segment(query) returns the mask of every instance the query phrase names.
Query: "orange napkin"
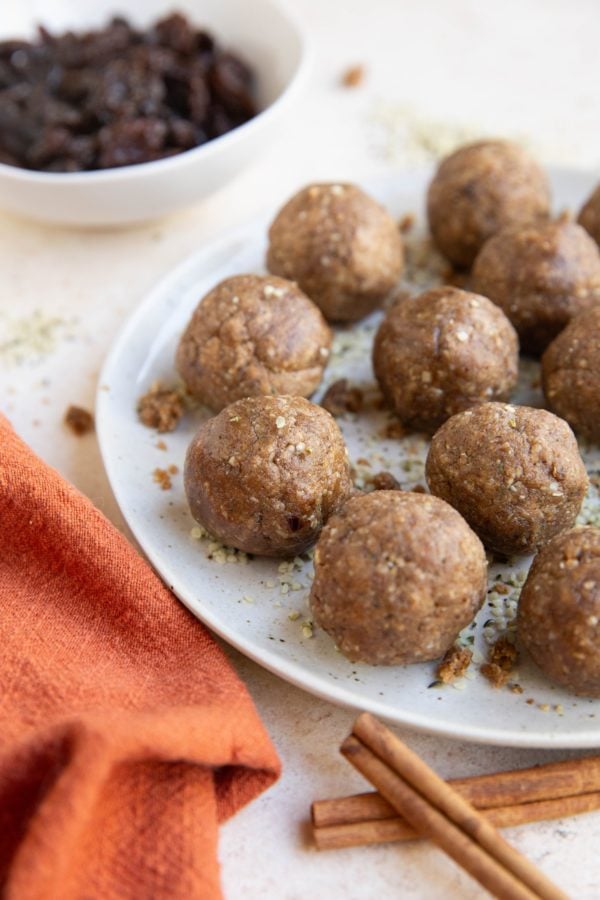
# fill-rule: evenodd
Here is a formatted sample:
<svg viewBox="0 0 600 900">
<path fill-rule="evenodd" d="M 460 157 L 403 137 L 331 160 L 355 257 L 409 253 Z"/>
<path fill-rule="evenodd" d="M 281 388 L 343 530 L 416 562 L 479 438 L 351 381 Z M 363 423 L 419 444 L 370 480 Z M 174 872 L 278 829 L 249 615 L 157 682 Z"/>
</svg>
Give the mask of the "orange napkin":
<svg viewBox="0 0 600 900">
<path fill-rule="evenodd" d="M 181 606 L 128 543 L 90 502 L 35 456 L 0 415 L 0 894 L 7 900 L 148 900 L 221 897 L 217 851 L 218 824 L 270 785 L 279 775 L 279 761 L 247 692 L 206 630 Z"/>
</svg>

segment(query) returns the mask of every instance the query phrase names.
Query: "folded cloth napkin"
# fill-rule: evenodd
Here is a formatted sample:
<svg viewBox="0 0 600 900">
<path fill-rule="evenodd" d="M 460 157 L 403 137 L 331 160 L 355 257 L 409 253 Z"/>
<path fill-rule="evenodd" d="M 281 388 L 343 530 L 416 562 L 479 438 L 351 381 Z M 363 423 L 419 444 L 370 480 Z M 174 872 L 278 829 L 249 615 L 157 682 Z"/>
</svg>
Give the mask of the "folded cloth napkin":
<svg viewBox="0 0 600 900">
<path fill-rule="evenodd" d="M 206 630 L 181 606 L 136 552 L 95 507 L 31 452 L 0 414 L 0 895 L 8 900 L 147 900 L 220 897 L 217 845 L 218 825 L 277 779 L 280 763 L 246 690 Z"/>
</svg>

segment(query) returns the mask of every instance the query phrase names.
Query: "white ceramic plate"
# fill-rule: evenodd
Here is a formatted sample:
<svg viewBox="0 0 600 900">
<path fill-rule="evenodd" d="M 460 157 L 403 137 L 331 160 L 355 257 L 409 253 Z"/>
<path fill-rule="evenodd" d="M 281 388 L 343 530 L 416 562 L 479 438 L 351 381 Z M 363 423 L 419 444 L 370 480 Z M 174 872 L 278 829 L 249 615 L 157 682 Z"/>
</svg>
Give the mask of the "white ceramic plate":
<svg viewBox="0 0 600 900">
<path fill-rule="evenodd" d="M 163 280 L 142 303 L 121 332 L 105 364 L 100 381 L 97 405 L 97 426 L 103 458 L 113 490 L 130 527 L 161 577 L 196 616 L 245 654 L 292 683 L 333 702 L 370 711 L 396 723 L 472 741 L 530 747 L 592 747 L 600 745 L 600 702 L 574 697 L 549 684 L 526 659 L 512 679 L 524 692 L 492 688 L 472 663 L 471 676 L 456 687 L 429 686 L 435 679 L 435 664 L 379 668 L 347 662 L 324 632 L 311 628 L 307 598 L 312 562 L 299 561 L 290 572 L 281 572 L 278 560 L 253 559 L 244 564 L 242 556 L 192 536 L 193 523 L 183 493 L 181 471 L 186 448 L 204 412 L 197 411 L 182 422 L 176 432 L 163 436 L 168 450 L 158 448 L 160 436 L 137 422 L 136 399 L 157 379 L 170 384 L 174 379 L 173 359 L 176 343 L 198 299 L 224 277 L 237 273 L 262 272 L 269 214 L 210 243 Z M 407 486 L 423 482 L 424 439 L 416 435 L 402 440 L 377 437 L 389 419 L 386 413 L 371 410 L 354 421 L 350 418 L 340 421 L 353 460 L 367 458 L 373 471 L 390 470 Z M 491 637 L 510 620 L 510 607 L 530 560 L 520 559 L 511 566 L 494 566 L 489 584 L 500 578 L 510 585 L 509 595 L 491 592 L 473 627 L 464 633 L 479 654 L 486 654 L 486 632 Z M 339 331 L 326 383 L 345 375 L 357 384 L 373 388 L 369 350 L 377 315 L 354 331 Z M 422 219 L 422 202 L 429 173 L 403 174 L 363 182 L 363 186 L 398 216 L 412 210 Z M 564 170 L 552 172 L 556 208 L 577 208 L 593 186 L 592 176 Z M 535 378 L 534 364 L 524 365 L 519 400 L 542 405 L 541 393 L 530 385 Z M 161 490 L 153 480 L 153 470 L 178 465 L 171 490 Z M 589 469 L 600 472 L 600 452 L 589 447 L 584 453 Z M 596 492 L 586 504 L 588 518 L 599 513 Z"/>
</svg>

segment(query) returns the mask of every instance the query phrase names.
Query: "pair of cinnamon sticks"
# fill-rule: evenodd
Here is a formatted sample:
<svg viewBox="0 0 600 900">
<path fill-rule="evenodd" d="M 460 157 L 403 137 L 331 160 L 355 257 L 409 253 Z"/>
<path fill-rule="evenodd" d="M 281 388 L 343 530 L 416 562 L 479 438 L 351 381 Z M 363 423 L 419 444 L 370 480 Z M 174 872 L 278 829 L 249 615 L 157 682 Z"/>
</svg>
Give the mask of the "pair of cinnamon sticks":
<svg viewBox="0 0 600 900">
<path fill-rule="evenodd" d="M 356 720 L 352 733 L 342 745 L 341 752 L 379 791 L 331 800 L 316 801 L 312 806 L 313 834 L 317 848 L 325 849 L 425 837 L 435 842 L 495 896 L 512 900 L 540 897 L 550 900 L 564 900 L 566 895 L 502 838 L 496 828 L 591 811 L 600 808 L 600 757 L 568 761 L 534 768 L 445 782 L 394 735 L 373 717 L 365 713 Z"/>
</svg>

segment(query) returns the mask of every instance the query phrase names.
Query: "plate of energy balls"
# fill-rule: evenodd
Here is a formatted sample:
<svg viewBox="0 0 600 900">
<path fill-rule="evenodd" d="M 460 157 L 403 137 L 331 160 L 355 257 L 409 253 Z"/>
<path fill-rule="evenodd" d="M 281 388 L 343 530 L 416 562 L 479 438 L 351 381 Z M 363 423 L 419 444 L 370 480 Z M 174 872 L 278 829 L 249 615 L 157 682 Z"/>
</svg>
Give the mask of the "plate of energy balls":
<svg viewBox="0 0 600 900">
<path fill-rule="evenodd" d="M 480 742 L 533 747 L 593 747 L 600 742 L 600 241 L 600 192 L 589 173 L 556 169 L 545 172 L 522 147 L 501 139 L 460 147 L 433 171 L 395 173 L 355 184 L 331 182 L 307 185 L 270 212 L 208 244 L 159 283 L 122 330 L 105 364 L 98 391 L 97 422 L 102 454 L 115 495 L 136 537 L 159 574 L 191 612 L 233 645 L 270 670 L 319 696 L 408 726 Z"/>
</svg>

